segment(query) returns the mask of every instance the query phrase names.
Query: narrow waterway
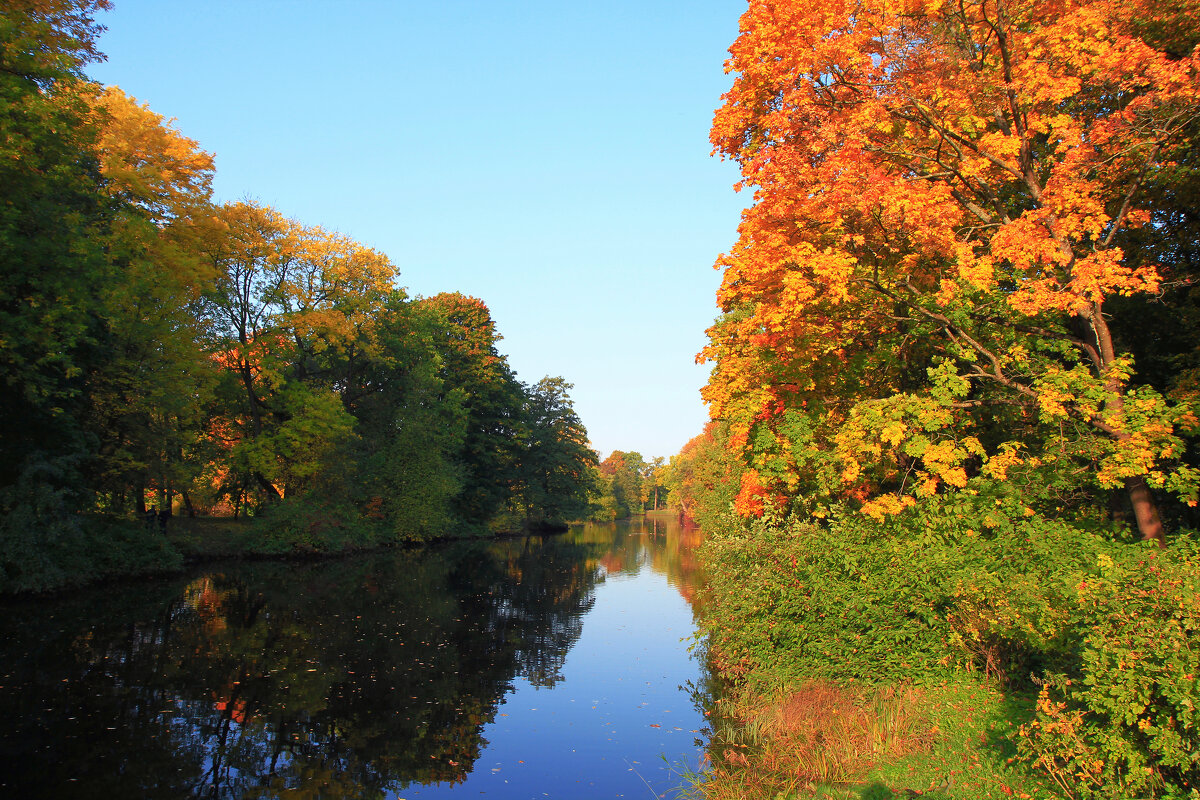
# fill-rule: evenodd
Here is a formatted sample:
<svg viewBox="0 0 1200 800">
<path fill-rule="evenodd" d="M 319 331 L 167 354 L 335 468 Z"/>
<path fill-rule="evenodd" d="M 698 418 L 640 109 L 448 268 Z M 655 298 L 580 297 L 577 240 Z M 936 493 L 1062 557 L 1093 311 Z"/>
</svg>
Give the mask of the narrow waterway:
<svg viewBox="0 0 1200 800">
<path fill-rule="evenodd" d="M 31 798 L 262 798 L 292 796 L 335 798 L 595 798 L 672 796 L 681 763 L 695 766 L 704 748 L 704 716 L 694 697 L 707 680 L 701 659 L 689 651 L 694 631 L 692 599 L 699 584 L 693 553 L 697 536 L 669 520 L 579 526 L 560 536 L 457 543 L 314 563 L 237 563 L 208 568 L 184 578 L 110 585 L 53 599 L 26 599 L 0 604 L 0 796 Z"/>
</svg>

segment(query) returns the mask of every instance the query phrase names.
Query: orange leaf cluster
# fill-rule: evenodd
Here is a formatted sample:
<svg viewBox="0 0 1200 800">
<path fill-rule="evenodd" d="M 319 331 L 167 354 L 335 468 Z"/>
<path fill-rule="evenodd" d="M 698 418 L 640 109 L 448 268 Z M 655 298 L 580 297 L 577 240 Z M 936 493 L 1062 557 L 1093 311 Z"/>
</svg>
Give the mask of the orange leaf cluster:
<svg viewBox="0 0 1200 800">
<path fill-rule="evenodd" d="M 771 425 L 788 408 L 810 410 L 832 431 L 845 422 L 854 403 L 891 397 L 912 381 L 910 352 L 937 353 L 951 363 L 965 385 L 926 383 L 923 389 L 944 409 L 983 383 L 1035 408 L 1040 386 L 1039 370 L 1065 368 L 1084 382 L 1073 387 L 1074 406 L 1045 396 L 1041 408 L 1058 407 L 1118 442 L 1131 434 L 1102 420 L 1119 416 L 1124 386 L 1110 371 L 1118 359 L 1102 308 L 1108 297 L 1156 292 L 1161 280 L 1156 264 L 1132 262 L 1118 245 L 1120 231 L 1146 223 L 1142 183 L 1190 145 L 1185 136 L 1200 115 L 1200 49 L 1184 55 L 1151 44 L 1144 33 L 1157 8 L 1146 0 L 955 0 L 835 0 L 819 4 L 780 0 L 751 0 L 725 68 L 737 76 L 715 116 L 711 135 L 716 151 L 740 163 L 743 187 L 755 190 L 732 249 L 716 262 L 724 274 L 717 300 L 724 312 L 699 360 L 716 362 L 704 395 L 714 418 L 728 420 L 736 438 Z M 968 478 L 961 458 L 934 468 L 935 485 L 964 486 Z M 1075 357 L 1045 356 L 1047 335 L 1074 343 Z M 890 358 L 872 352 L 884 332 L 897 349 Z M 743 484 L 741 507 L 751 511 L 758 490 Z M 845 484 L 859 481 L 858 465 L 847 464 Z M 881 444 L 894 450 L 907 444 L 882 437 Z M 897 499 L 874 505 L 898 509 L 907 505 Z"/>
</svg>

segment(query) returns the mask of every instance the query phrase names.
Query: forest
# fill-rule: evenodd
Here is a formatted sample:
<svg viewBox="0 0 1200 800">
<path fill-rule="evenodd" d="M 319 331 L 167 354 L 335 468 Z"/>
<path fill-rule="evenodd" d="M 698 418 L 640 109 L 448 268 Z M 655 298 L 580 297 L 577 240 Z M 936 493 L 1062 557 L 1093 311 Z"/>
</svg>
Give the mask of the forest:
<svg viewBox="0 0 1200 800">
<path fill-rule="evenodd" d="M 161 533 L 197 514 L 246 519 L 262 553 L 332 552 L 467 533 L 525 530 L 586 517 L 599 465 L 562 377 L 521 383 L 498 348 L 500 336 L 484 301 L 455 292 L 409 298 L 389 257 L 340 234 L 295 220 L 256 202 L 215 203 L 212 195 L 213 157 L 142 102 L 89 80 L 84 69 L 98 58 L 96 12 L 109 8 L 108 0 L 19 0 L 5 3 L 0 19 L 0 370 L 0 592 L 44 590 L 110 575 L 175 568 L 181 557 Z"/>
<path fill-rule="evenodd" d="M 974 729 L 939 772 L 894 776 L 865 797 L 1200 797 L 1200 540 L 1198 523 L 1200 374 L 1200 17 L 1193 2 L 1006 0 L 805 3 L 751 0 L 725 66 L 733 81 L 712 121 L 714 151 L 738 164 L 748 201 L 732 248 L 720 257 L 719 315 L 699 359 L 713 368 L 704 393 L 713 421 L 670 462 L 668 482 L 684 511 L 703 526 L 710 584 L 703 614 L 712 659 L 743 694 L 742 729 L 760 731 L 840 691 L 894 709 L 909 689 L 991 691 L 985 710 L 998 727 Z M 826 767 L 837 755 L 793 739 L 809 760 L 769 762 L 787 748 L 760 741 L 714 765 L 705 797 L 790 796 L 801 789 L 841 795 L 865 773 Z M 966 730 L 969 704 L 953 693 L 924 742 L 927 750 Z M 760 768 L 762 793 L 739 794 Z"/>
</svg>

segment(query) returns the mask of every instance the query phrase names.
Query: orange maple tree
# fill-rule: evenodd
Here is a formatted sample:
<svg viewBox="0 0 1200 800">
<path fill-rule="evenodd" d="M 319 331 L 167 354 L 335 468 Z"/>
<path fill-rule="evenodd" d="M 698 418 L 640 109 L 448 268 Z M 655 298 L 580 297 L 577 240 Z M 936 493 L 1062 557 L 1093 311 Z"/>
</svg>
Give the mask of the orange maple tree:
<svg viewBox="0 0 1200 800">
<path fill-rule="evenodd" d="M 1104 311 L 1109 297 L 1158 292 L 1163 270 L 1125 255 L 1120 238 L 1129 229 L 1158 224 L 1146 201 L 1145 185 L 1169 172 L 1200 120 L 1200 50 L 1181 48 L 1180 29 L 1196 32 L 1197 20 L 1183 5 L 1105 0 L 839 0 L 818 4 L 779 0 L 751 0 L 726 68 L 737 76 L 714 120 L 711 138 L 718 152 L 738 161 L 755 201 L 744 213 L 736 245 L 717 262 L 725 275 L 717 298 L 724 311 L 701 358 L 717 362 L 705 395 L 715 418 L 730 419 L 757 468 L 773 453 L 788 464 L 773 471 L 777 488 L 799 491 L 805 449 L 826 451 L 809 478 L 877 516 L 902 510 L 921 496 L 965 486 L 973 474 L 1003 478 L 1017 458 L 1032 457 L 1028 438 L 982 433 L 983 415 L 1001 406 L 1029 423 L 1076 430 L 1100 487 L 1127 489 L 1142 536 L 1162 541 L 1163 531 L 1151 489 L 1165 489 L 1194 504 L 1200 475 L 1179 460 L 1196 417 L 1190 398 L 1168 398 L 1138 382 Z M 798 447 L 780 423 L 790 409 L 803 411 L 811 422 Z"/>
</svg>

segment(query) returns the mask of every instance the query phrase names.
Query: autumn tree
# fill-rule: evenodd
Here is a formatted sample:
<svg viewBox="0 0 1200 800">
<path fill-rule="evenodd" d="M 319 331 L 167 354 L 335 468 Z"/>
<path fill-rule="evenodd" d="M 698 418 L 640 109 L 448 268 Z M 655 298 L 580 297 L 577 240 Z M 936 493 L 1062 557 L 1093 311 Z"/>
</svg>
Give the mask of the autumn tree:
<svg viewBox="0 0 1200 800">
<path fill-rule="evenodd" d="M 391 290 L 396 270 L 386 257 L 348 238 L 290 220 L 269 207 L 240 203 L 220 207 L 201 247 L 217 275 L 214 289 L 207 296 L 210 345 L 225 374 L 222 397 L 229 404 L 228 425 L 213 434 L 227 439 L 233 473 L 247 476 L 263 499 L 276 501 L 289 491 L 304 491 L 321 472 L 331 469 L 333 455 L 352 437 L 354 421 L 346 406 L 352 383 L 347 376 L 362 367 L 364 352 L 373 346 L 370 331 Z"/>
<path fill-rule="evenodd" d="M 709 422 L 702 433 L 688 441 L 664 468 L 663 482 L 667 489 L 670 504 L 678 508 L 682 517 L 703 527 L 717 528 L 719 520 L 732 512 L 735 498 L 739 490 L 744 469 L 739 458 L 740 452 L 730 443 L 729 422 Z"/>
<path fill-rule="evenodd" d="M 643 488 L 644 500 L 650 510 L 657 510 L 665 504 L 667 491 L 663 481 L 666 464 L 664 457 L 656 457 L 647 463 L 643 471 Z"/>
<path fill-rule="evenodd" d="M 495 346 L 500 338 L 484 302 L 455 293 L 412 301 L 396 285 L 399 272 L 386 256 L 343 235 L 290 219 L 271 208 L 250 202 L 211 205 L 212 156 L 144 103 L 87 79 L 83 67 L 97 59 L 95 12 L 109 8 L 108 0 L 9 0 L 0 9 L 0 374 L 0 590 L 48 588 L 101 575 L 172 567 L 181 557 L 141 516 L 149 503 L 212 511 L 227 499 L 239 510 L 264 511 L 267 551 L 355 546 L 444 535 L 464 521 L 481 530 L 515 508 L 535 522 L 576 515 L 595 461 L 561 378 L 523 386 Z"/>
<path fill-rule="evenodd" d="M 646 465 L 640 453 L 615 450 L 599 464 L 599 472 L 613 498 L 614 510 L 618 518 L 625 518 L 643 513 L 644 500 L 642 475 Z"/>
<path fill-rule="evenodd" d="M 201 299 L 217 276 L 199 251 L 200 231 L 211 216 L 212 156 L 175 129 L 173 124 L 113 86 L 89 96 L 99 133 L 97 147 L 106 195 L 116 207 L 107 254 L 115 277 L 104 285 L 99 310 L 104 326 L 99 342 L 106 352 L 106 365 L 90 378 L 88 424 L 98 441 L 97 484 L 112 511 L 123 511 L 131 493 L 136 510 L 144 510 L 144 488 L 157 488 L 165 505 L 174 489 L 184 490 L 203 466 L 197 459 L 188 457 L 201 430 L 205 401 L 213 381 L 213 367 L 202 345 L 203 325 Z"/>
<path fill-rule="evenodd" d="M 1200 107 L 1200 58 L 1195 49 L 1197 21 L 1180 6 L 1104 0 L 981 0 L 965 3 L 795 3 L 782 0 L 752 0 L 726 67 L 737 76 L 714 120 L 712 139 L 719 152 L 738 161 L 755 203 L 744 212 L 737 243 L 717 264 L 725 270 L 719 300 L 724 312 L 702 357 L 717 362 L 706 395 L 714 417 L 730 420 L 735 446 L 748 454 L 750 479 L 743 478 L 743 506 L 775 493 L 848 501 L 877 516 L 900 511 L 920 497 L 963 488 L 974 475 L 999 480 L 1067 475 L 1081 485 L 1125 489 L 1143 537 L 1164 541 L 1153 489 L 1196 503 L 1199 472 L 1181 459 L 1196 419 L 1191 396 L 1139 382 L 1108 310 L 1114 298 L 1151 296 L 1163 289 L 1162 252 L 1130 245 L 1135 236 L 1176 236 L 1181 206 L 1162 197 L 1184 181 Z"/>
<path fill-rule="evenodd" d="M 92 16 L 109 5 L 103 0 L 13 0 L 0 9 L 0 197 L 0 372 L 6 389 L 0 398 L 0 588 L 41 590 L 79 579 L 141 568 L 165 568 L 178 561 L 161 543 L 86 513 L 97 509 L 97 496 L 126 481 L 145 449 L 134 455 L 120 443 L 130 426 L 109 427 L 100 412 L 128 363 L 118 328 L 136 285 L 134 263 L 149 264 L 147 244 L 125 234 L 148 220 L 139 200 L 122 194 L 106 160 L 108 127 L 95 107 L 102 90 L 84 76 L 83 67 L 101 57 L 94 43 L 101 29 Z"/>
</svg>

